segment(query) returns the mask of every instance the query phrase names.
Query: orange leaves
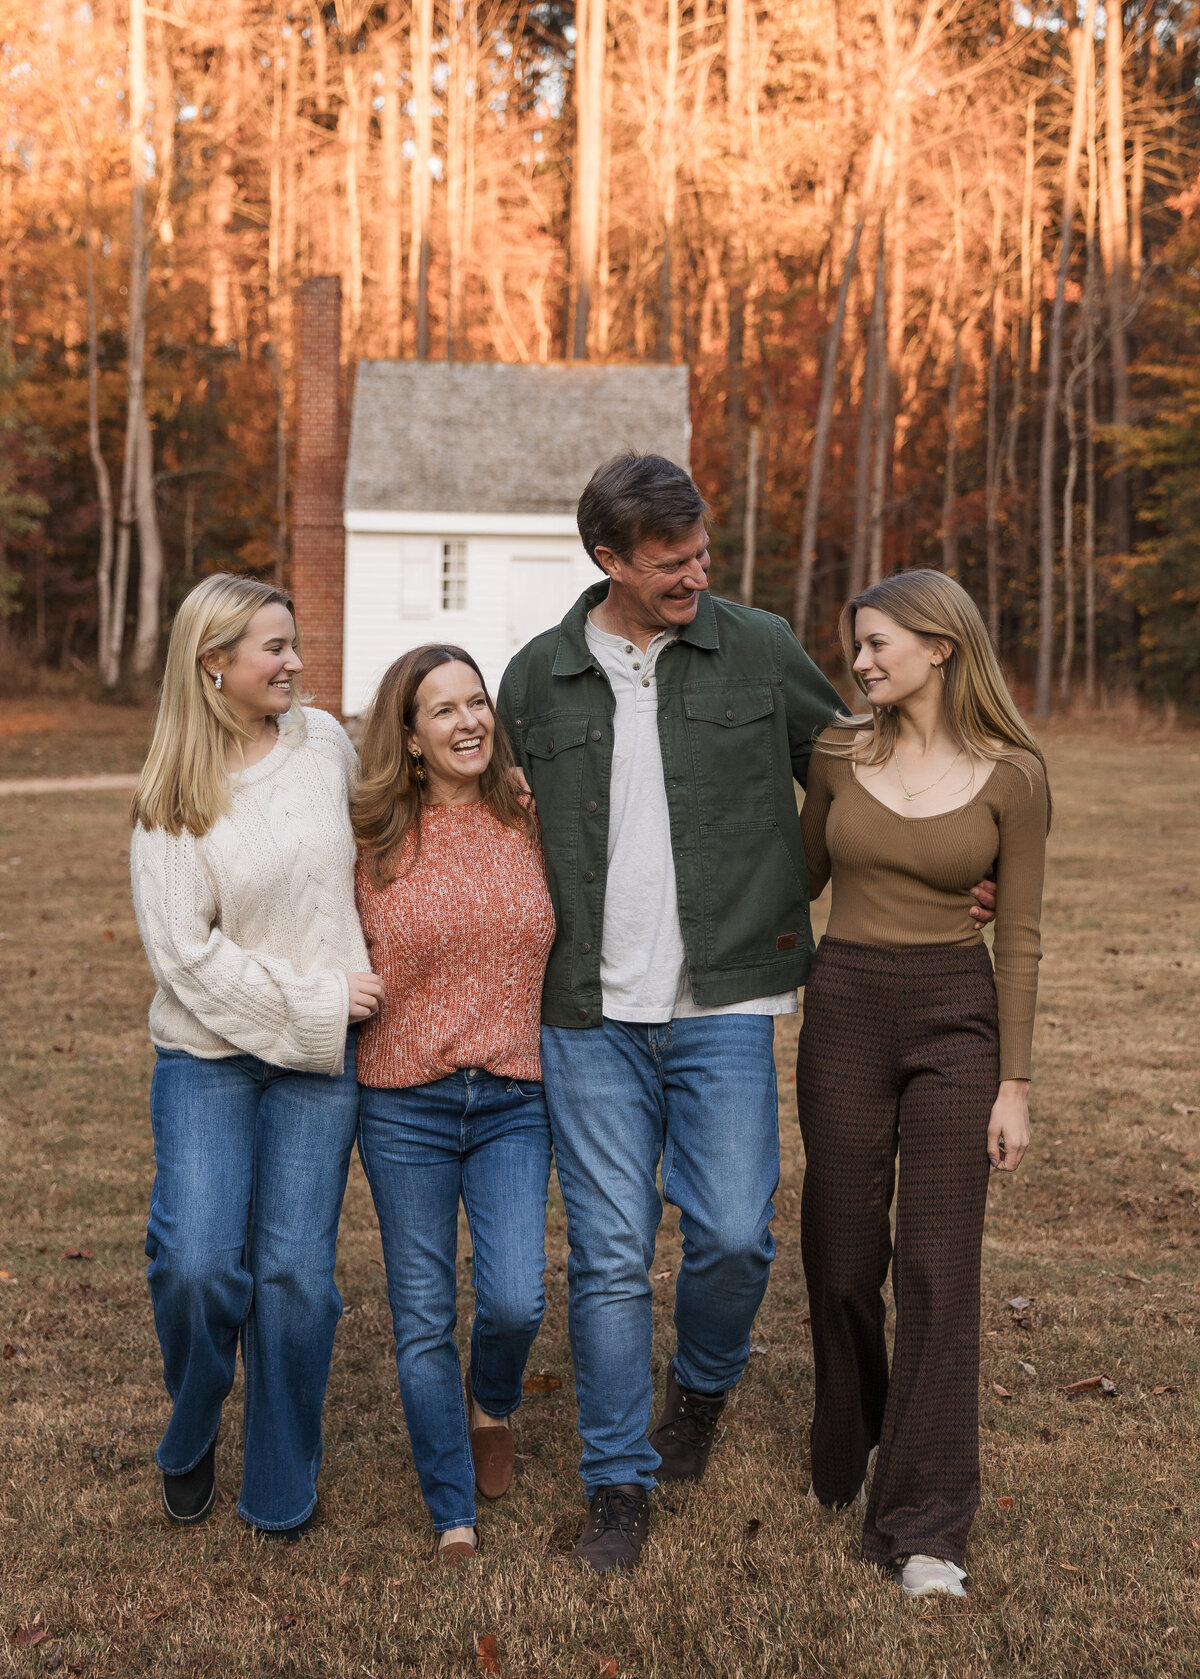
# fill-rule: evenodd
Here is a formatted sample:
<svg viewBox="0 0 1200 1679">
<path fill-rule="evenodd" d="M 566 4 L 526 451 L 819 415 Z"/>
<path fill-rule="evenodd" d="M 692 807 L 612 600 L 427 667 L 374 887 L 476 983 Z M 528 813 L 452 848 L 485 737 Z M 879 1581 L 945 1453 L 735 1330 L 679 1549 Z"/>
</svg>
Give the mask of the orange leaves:
<svg viewBox="0 0 1200 1679">
<path fill-rule="evenodd" d="M 1075 1398 L 1088 1392 L 1098 1392 L 1105 1397 L 1115 1397 L 1119 1390 L 1108 1376 L 1102 1374 L 1078 1380 L 1072 1383 L 1059 1386 L 1058 1391 L 1070 1398 Z"/>
<path fill-rule="evenodd" d="M 994 1394 L 1002 1401 L 1011 1401 L 1012 1397 L 1011 1392 L 1004 1387 L 998 1382 L 994 1381 L 992 1385 Z"/>
<path fill-rule="evenodd" d="M 72 1247 L 62 1250 L 62 1258 L 68 1260 L 90 1260 L 94 1259 L 93 1251 L 80 1247 Z"/>
<path fill-rule="evenodd" d="M 561 1389 L 563 1384 L 561 1379 L 543 1370 L 526 1377 L 523 1384 L 523 1392 L 528 1395 L 547 1394 Z"/>
<path fill-rule="evenodd" d="M 487 1633 L 480 1636 L 477 1643 L 476 1654 L 477 1671 L 482 1675 L 496 1675 L 501 1673 L 501 1664 L 498 1643 L 494 1634 Z"/>
<path fill-rule="evenodd" d="M 1011 1495 L 998 1495 L 996 1501 L 997 1507 L 1003 1510 L 1012 1510 L 1015 1506 L 1015 1498 Z"/>
</svg>

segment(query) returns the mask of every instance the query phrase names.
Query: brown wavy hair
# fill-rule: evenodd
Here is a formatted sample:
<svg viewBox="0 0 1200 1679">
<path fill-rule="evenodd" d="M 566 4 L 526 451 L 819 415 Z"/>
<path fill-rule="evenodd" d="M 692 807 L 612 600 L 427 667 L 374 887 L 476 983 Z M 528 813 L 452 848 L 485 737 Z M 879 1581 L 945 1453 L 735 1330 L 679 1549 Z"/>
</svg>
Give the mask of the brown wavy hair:
<svg viewBox="0 0 1200 1679">
<path fill-rule="evenodd" d="M 900 626 L 930 642 L 944 641 L 952 648 L 941 669 L 944 682 L 944 717 L 951 734 L 960 746 L 982 760 L 1010 760 L 1018 753 L 1027 753 L 1037 761 L 1047 782 L 1047 807 L 1051 809 L 1044 753 L 1013 702 L 980 612 L 968 592 L 949 575 L 930 569 L 916 569 L 888 576 L 851 599 L 842 609 L 838 628 L 842 651 L 856 683 L 865 692 L 863 683 L 853 670 L 856 653 L 855 623 L 860 609 L 875 608 Z M 833 753 L 870 766 L 886 763 L 894 754 L 899 722 L 894 708 L 882 707 L 852 721 L 872 731 L 868 742 L 833 745 Z"/>
<path fill-rule="evenodd" d="M 536 841 L 536 822 L 514 779 L 514 755 L 479 666 L 466 650 L 450 644 L 423 644 L 402 655 L 383 674 L 367 717 L 359 747 L 360 775 L 350 806 L 351 821 L 372 885 L 382 891 L 395 879 L 407 837 L 412 833 L 415 841 L 408 867 L 412 867 L 420 848 L 421 788 L 408 747 L 416 719 L 418 690 L 425 679 L 438 666 L 460 661 L 476 673 L 494 721 L 493 755 L 480 778 L 480 797 L 497 820 Z"/>
</svg>

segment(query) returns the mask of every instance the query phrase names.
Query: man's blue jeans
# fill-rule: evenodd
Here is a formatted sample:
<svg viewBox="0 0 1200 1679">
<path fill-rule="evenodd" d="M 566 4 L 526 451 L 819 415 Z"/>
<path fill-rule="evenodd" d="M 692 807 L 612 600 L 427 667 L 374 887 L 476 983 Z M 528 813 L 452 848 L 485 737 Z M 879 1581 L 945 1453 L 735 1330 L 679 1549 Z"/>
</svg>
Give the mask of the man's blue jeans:
<svg viewBox="0 0 1200 1679">
<path fill-rule="evenodd" d="M 401 1396 L 420 1486 L 437 1532 L 475 1525 L 475 1481 L 461 1371 L 454 1338 L 457 1310 L 456 1260 L 459 1198 L 465 1206 L 471 1237 L 475 1316 L 471 1335 L 470 1380 L 475 1400 L 489 1416 L 507 1417 L 520 1405 L 524 1367 L 544 1313 L 544 1232 L 550 1161 L 550 1135 L 541 1083 L 510 1080 L 473 1067 L 421 1086 L 397 1089 L 361 1087 L 359 1149 L 379 1219 L 393 1321 Z"/>
<path fill-rule="evenodd" d="M 357 1121 L 356 1027 L 350 1027 L 343 1074 L 333 1076 L 288 1072 L 248 1055 L 212 1060 L 160 1049 L 150 1091 L 156 1168 L 146 1246 L 150 1292 L 173 1412 L 155 1459 L 167 1474 L 183 1474 L 200 1462 L 218 1432 L 223 1404 L 234 1381 L 239 1333 L 244 1359 L 244 1464 L 238 1515 L 261 1529 L 282 1530 L 303 1522 L 313 1511 L 322 1452 L 321 1415 L 341 1301 L 334 1283 L 337 1230 Z"/>
<path fill-rule="evenodd" d="M 775 1247 L 769 1226 L 780 1168 L 772 1019 L 748 1014 L 677 1019 L 662 1025 L 634 1025 L 605 1018 L 601 1027 L 577 1030 L 542 1027 L 541 1055 L 557 1168 L 566 1209 L 569 1245 L 569 1323 L 583 1445 L 581 1472 L 589 1498 L 598 1486 L 636 1482 L 651 1488 L 660 1459 L 645 1437 L 651 1418 L 652 1292 L 649 1273 L 662 1206 L 655 1175 L 661 1158 L 663 1197 L 679 1209 L 684 1252 L 676 1288 L 676 1377 L 683 1386 L 706 1393 L 723 1393 L 738 1382 L 748 1361 L 750 1328 L 765 1291 Z"/>
</svg>

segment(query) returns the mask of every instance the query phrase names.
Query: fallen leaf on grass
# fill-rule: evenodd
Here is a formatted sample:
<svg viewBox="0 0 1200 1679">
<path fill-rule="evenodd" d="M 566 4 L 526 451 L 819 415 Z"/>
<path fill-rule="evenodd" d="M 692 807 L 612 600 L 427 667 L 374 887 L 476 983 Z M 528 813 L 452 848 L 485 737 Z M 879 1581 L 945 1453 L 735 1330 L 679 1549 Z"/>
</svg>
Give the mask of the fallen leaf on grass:
<svg viewBox="0 0 1200 1679">
<path fill-rule="evenodd" d="M 744 1538 L 746 1542 L 753 1541 L 760 1529 L 761 1525 L 761 1519 L 756 1517 L 748 1520 L 745 1527 Z"/>
<path fill-rule="evenodd" d="M 523 1391 L 528 1394 L 545 1394 L 561 1389 L 563 1384 L 561 1379 L 545 1371 L 535 1373 L 524 1380 Z"/>
<path fill-rule="evenodd" d="M 102 937 L 105 942 L 115 942 L 115 934 L 111 928 L 105 928 L 102 932 Z"/>
<path fill-rule="evenodd" d="M 1037 1370 L 1033 1365 L 1025 1361 L 1018 1360 L 1019 1367 L 1026 1375 L 1032 1378 L 1037 1378 Z"/>
<path fill-rule="evenodd" d="M 1060 1563 L 1060 1568 L 1067 1571 L 1076 1572 L 1082 1571 L 1078 1566 L 1065 1563 Z"/>
<path fill-rule="evenodd" d="M 1012 1393 L 996 1381 L 992 1385 L 994 1394 L 1003 1401 L 1010 1401 L 1012 1398 Z"/>
<path fill-rule="evenodd" d="M 1015 1504 L 1015 1498 L 1011 1495 L 999 1495 L 996 1500 L 998 1508 L 1005 1509 L 1012 1509 Z"/>
<path fill-rule="evenodd" d="M 27 1362 L 27 1354 L 23 1346 L 17 1343 L 5 1342 L 3 1350 L 3 1357 L 21 1362 Z"/>
<path fill-rule="evenodd" d="M 1121 1275 L 1127 1280 L 1137 1282 L 1149 1286 L 1151 1279 L 1143 1275 L 1131 1271 L 1127 1271 Z"/>
<path fill-rule="evenodd" d="M 44 1644 L 39 1652 L 41 1657 L 43 1667 L 49 1671 L 56 1671 L 63 1663 L 63 1652 L 61 1642 L 57 1641 Z"/>
<path fill-rule="evenodd" d="M 668 1280 L 672 1277 L 673 1273 L 672 1269 L 666 1268 L 652 1274 L 654 1280 Z"/>
<path fill-rule="evenodd" d="M 289 1614 L 280 1617 L 278 1624 L 283 1628 L 289 1628 L 296 1625 L 299 1617 Z"/>
<path fill-rule="evenodd" d="M 47 1636 L 47 1629 L 34 1626 L 17 1628 L 12 1641 L 19 1647 L 32 1647 L 41 1643 Z"/>
<path fill-rule="evenodd" d="M 619 1669 L 617 1659 L 612 1657 L 597 1657 L 598 1672 L 602 1679 L 618 1679 Z"/>
<path fill-rule="evenodd" d="M 147 1623 L 152 1623 L 170 1615 L 173 1609 L 170 1606 L 154 1611 L 146 1615 L 145 1619 Z"/>
<path fill-rule="evenodd" d="M 10 1280 L 11 1274 L 7 1269 L 0 1269 L 0 1280 Z"/>
<path fill-rule="evenodd" d="M 761 1343 L 751 1343 L 749 1349 L 750 1356 L 766 1356 L 770 1349 L 765 1345 Z"/>
<path fill-rule="evenodd" d="M 94 1256 L 93 1252 L 85 1248 L 67 1248 L 62 1251 L 62 1258 L 69 1260 L 93 1260 Z"/>
<path fill-rule="evenodd" d="M 1166 1384 L 1164 1385 L 1155 1386 L 1152 1390 L 1153 1396 L 1160 1396 L 1177 1393 L 1180 1391 L 1177 1385 Z"/>
<path fill-rule="evenodd" d="M 476 1655 L 477 1666 L 482 1674 L 499 1674 L 501 1670 L 497 1641 L 494 1635 L 489 1633 L 481 1636 L 478 1641 Z"/>
<path fill-rule="evenodd" d="M 1058 1391 L 1071 1398 L 1088 1392 L 1098 1392 L 1107 1397 L 1115 1396 L 1118 1391 L 1115 1384 L 1106 1375 L 1099 1375 L 1082 1379 L 1072 1383 L 1059 1386 Z"/>
<path fill-rule="evenodd" d="M 1032 1299 L 1022 1296 L 1017 1296 L 1009 1299 L 1006 1303 L 1011 1312 L 1018 1316 L 1024 1315 L 1034 1304 Z"/>
</svg>

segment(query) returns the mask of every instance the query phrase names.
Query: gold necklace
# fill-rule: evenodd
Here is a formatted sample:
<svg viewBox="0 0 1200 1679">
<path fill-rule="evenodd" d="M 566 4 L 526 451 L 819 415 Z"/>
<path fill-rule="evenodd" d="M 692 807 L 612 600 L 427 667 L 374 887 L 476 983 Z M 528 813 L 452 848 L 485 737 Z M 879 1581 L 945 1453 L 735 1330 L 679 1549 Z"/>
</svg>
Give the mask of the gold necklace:
<svg viewBox="0 0 1200 1679">
<path fill-rule="evenodd" d="M 898 754 L 894 752 L 893 759 L 897 774 L 897 778 L 903 795 L 910 802 L 932 790 L 943 781 L 963 754 L 960 748 L 941 775 L 925 787 L 912 792 L 907 789 L 902 776 Z"/>
</svg>

